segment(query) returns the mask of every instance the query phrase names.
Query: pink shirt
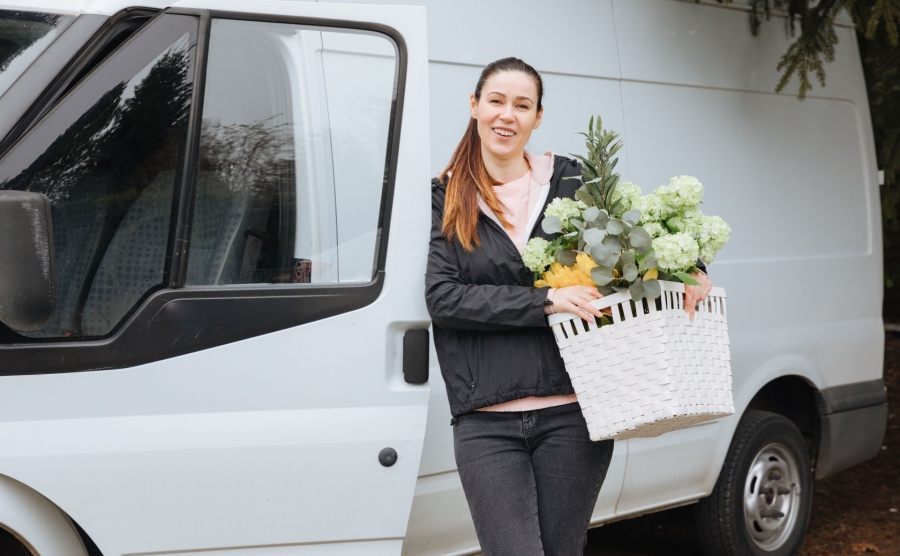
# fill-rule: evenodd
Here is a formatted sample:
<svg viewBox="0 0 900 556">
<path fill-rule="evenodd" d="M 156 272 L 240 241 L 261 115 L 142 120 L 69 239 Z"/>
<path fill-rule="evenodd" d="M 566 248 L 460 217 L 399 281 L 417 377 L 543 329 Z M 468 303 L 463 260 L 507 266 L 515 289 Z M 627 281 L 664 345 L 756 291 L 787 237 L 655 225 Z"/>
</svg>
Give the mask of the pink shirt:
<svg viewBox="0 0 900 556">
<path fill-rule="evenodd" d="M 505 216 L 512 225 L 511 229 L 504 229 L 521 254 L 531 230 L 537 222 L 549 191 L 549 183 L 552 176 L 554 154 L 549 152 L 542 155 L 533 155 L 525 151 L 525 156 L 531 168 L 525 175 L 511 182 L 493 187 L 494 191 L 505 210 Z M 574 394 L 568 395 L 541 397 L 531 396 L 480 409 L 480 411 L 529 411 L 576 402 L 578 398 Z M 484 213 L 499 223 L 499 219 L 480 198 L 479 205 Z"/>
</svg>

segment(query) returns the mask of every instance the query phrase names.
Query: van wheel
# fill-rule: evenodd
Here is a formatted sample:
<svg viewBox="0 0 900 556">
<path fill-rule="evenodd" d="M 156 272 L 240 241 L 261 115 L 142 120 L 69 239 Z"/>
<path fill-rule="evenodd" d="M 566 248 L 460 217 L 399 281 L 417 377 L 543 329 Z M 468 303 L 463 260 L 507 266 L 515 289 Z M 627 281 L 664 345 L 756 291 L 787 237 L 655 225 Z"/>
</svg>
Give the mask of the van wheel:
<svg viewBox="0 0 900 556">
<path fill-rule="evenodd" d="M 761 411 L 748 411 L 738 425 L 718 480 L 710 496 L 697 503 L 696 517 L 702 550 L 708 556 L 790 556 L 798 553 L 808 526 L 812 499 L 812 479 L 810 457 L 802 435 L 791 421 L 778 414 Z"/>
</svg>

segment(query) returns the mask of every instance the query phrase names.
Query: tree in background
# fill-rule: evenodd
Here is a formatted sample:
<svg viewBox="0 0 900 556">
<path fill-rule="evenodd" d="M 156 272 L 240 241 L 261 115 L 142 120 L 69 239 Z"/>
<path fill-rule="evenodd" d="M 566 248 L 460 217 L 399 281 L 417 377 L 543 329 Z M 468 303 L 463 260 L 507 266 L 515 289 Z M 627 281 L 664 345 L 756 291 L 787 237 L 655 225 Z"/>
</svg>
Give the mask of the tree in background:
<svg viewBox="0 0 900 556">
<path fill-rule="evenodd" d="M 791 31 L 797 38 L 782 57 L 777 68 L 783 74 L 776 88 L 776 92 L 782 92 L 793 77 L 798 78 L 800 85 L 798 96 L 801 100 L 812 87 L 809 74 L 814 74 L 821 86 L 825 86 L 826 78 L 825 63 L 834 61 L 834 49 L 839 40 L 835 31 L 836 17 L 845 9 L 851 16 L 860 36 L 871 42 L 887 42 L 895 48 L 898 44 L 898 27 L 900 23 L 900 0 L 750 0 L 750 31 L 756 36 L 764 19 L 768 20 L 773 9 L 779 9 L 787 12 Z M 731 4 L 733 0 L 716 0 L 720 3 Z M 797 26 L 801 32 L 796 36 Z M 862 50 L 864 41 L 860 40 Z"/>
</svg>

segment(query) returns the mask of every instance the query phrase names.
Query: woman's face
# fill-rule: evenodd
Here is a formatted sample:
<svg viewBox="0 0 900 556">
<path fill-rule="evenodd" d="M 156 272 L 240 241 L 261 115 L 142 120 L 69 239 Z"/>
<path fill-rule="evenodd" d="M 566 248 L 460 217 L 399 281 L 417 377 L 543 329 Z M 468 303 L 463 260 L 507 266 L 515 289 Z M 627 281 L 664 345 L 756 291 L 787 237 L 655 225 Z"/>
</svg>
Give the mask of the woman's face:
<svg viewBox="0 0 900 556">
<path fill-rule="evenodd" d="M 470 100 L 472 116 L 477 122 L 477 128 L 481 141 L 482 155 L 500 161 L 510 160 L 517 157 L 521 158 L 532 131 L 539 127 L 542 115 L 537 109 L 538 94 L 537 85 L 532 77 L 519 71 L 502 71 L 495 74 L 486 80 L 482 89 L 480 99 L 476 99 L 473 93 Z"/>
</svg>

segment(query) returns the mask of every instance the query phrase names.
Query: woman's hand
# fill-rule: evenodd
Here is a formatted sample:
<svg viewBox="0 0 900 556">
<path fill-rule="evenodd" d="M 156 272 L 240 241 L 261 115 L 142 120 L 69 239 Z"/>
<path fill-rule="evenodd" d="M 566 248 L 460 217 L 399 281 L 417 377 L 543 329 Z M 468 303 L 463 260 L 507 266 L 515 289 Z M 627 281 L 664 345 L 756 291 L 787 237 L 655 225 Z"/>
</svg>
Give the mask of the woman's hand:
<svg viewBox="0 0 900 556">
<path fill-rule="evenodd" d="M 692 277 L 700 284 L 695 286 L 685 284 L 685 292 L 684 297 L 685 305 L 685 309 L 688 314 L 690 319 L 693 320 L 697 303 L 701 301 L 705 300 L 711 289 L 712 283 L 708 276 L 704 273 L 699 271 L 692 273 Z"/>
<path fill-rule="evenodd" d="M 567 312 L 572 313 L 588 322 L 593 322 L 594 317 L 599 318 L 602 314 L 600 310 L 593 306 L 590 302 L 604 296 L 597 291 L 596 287 L 576 285 L 556 289 L 552 294 L 552 303 L 548 312 L 553 313 Z"/>
</svg>

